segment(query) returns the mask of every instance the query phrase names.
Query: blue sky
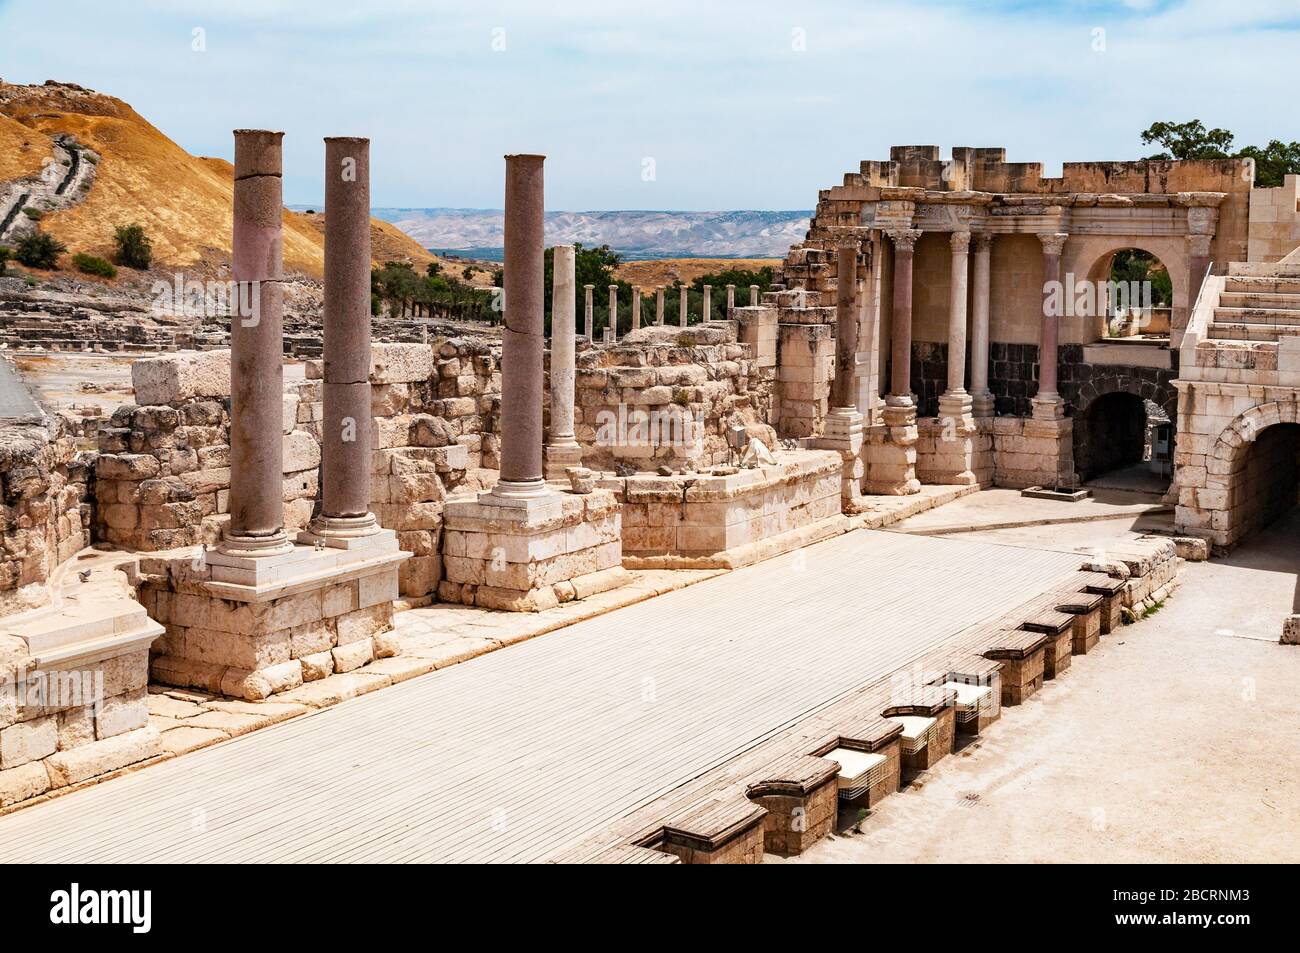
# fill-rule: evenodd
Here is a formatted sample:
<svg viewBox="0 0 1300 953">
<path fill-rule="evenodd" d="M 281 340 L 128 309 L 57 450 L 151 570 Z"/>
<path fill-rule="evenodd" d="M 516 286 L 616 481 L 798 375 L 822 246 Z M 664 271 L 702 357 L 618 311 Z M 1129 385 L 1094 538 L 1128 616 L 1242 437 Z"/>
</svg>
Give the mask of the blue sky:
<svg viewBox="0 0 1300 953">
<path fill-rule="evenodd" d="M 556 209 L 804 209 L 863 158 L 886 158 L 890 144 L 1004 145 L 1013 161 L 1042 161 L 1048 174 L 1059 174 L 1061 161 L 1137 158 L 1144 152 L 1137 134 L 1154 120 L 1195 118 L 1236 132 L 1238 145 L 1300 135 L 1284 91 L 1300 88 L 1300 0 L 1057 0 L 882 0 L 878 2 L 685 0 L 540 2 L 375 0 L 345 3 L 280 0 L 133 1 L 128 4 L 48 0 L 0 0 L 0 73 L 9 82 L 71 81 L 119 96 L 192 153 L 231 157 L 233 127 L 272 127 L 286 131 L 286 201 L 319 202 L 324 135 L 370 135 L 375 205 L 500 207 L 504 152 L 547 153 L 547 206 Z"/>
</svg>

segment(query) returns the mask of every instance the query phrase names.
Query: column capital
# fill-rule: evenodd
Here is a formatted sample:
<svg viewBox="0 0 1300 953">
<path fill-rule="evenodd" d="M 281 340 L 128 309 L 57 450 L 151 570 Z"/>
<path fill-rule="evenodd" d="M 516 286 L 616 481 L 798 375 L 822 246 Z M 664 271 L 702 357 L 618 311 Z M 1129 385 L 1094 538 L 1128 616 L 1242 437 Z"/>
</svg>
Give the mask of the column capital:
<svg viewBox="0 0 1300 953">
<path fill-rule="evenodd" d="M 584 289 L 589 290 L 594 290 L 595 286 L 594 284 L 584 284 Z"/>
<path fill-rule="evenodd" d="M 950 239 L 950 245 L 954 254 L 964 254 L 968 252 L 972 236 L 969 231 L 956 231 L 951 234 Z"/>
<path fill-rule="evenodd" d="M 1064 245 L 1069 236 L 1068 233 L 1059 233 L 1040 233 L 1038 237 L 1043 247 L 1044 253 L 1048 255 L 1061 255 Z"/>
<path fill-rule="evenodd" d="M 995 235 L 990 232 L 977 232 L 972 234 L 975 251 L 978 253 L 984 253 L 990 251 Z"/>
<path fill-rule="evenodd" d="M 911 253 L 914 249 L 916 242 L 922 235 L 922 229 L 905 228 L 907 229 L 889 229 L 886 233 L 895 246 L 896 251 Z"/>
</svg>

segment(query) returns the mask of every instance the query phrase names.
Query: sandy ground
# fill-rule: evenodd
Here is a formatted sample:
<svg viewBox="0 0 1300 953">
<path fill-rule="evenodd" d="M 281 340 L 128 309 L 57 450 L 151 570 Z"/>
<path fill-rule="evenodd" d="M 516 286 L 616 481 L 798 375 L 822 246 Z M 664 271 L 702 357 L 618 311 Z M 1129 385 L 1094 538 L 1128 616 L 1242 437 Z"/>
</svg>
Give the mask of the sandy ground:
<svg viewBox="0 0 1300 953">
<path fill-rule="evenodd" d="M 1224 558 L 1183 566 L 1181 587 L 1153 616 L 1101 639 L 1099 646 L 1022 706 L 1007 709 L 986 735 L 945 760 L 887 800 L 852 833 L 854 818 L 842 817 L 842 834 L 827 839 L 793 862 L 1003 862 L 1212 863 L 1300 861 L 1300 729 L 1300 647 L 1277 645 L 1283 615 L 1300 610 L 1300 509 Z M 962 538 L 1070 549 L 1127 532 L 1128 518 L 1099 522 L 977 532 Z"/>
</svg>

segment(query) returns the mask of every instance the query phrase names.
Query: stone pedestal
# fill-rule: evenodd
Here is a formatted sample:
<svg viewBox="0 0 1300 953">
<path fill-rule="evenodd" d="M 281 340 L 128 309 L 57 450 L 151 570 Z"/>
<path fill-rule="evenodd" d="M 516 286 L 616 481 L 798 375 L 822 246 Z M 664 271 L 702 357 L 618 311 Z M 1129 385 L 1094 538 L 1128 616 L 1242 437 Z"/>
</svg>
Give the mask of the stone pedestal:
<svg viewBox="0 0 1300 953">
<path fill-rule="evenodd" d="M 866 467 L 864 490 L 867 494 L 892 495 L 908 495 L 920 492 L 920 482 L 916 475 L 918 432 L 915 408 L 908 403 L 887 403 L 882 413 L 883 423 L 866 430 L 863 454 Z"/>
<path fill-rule="evenodd" d="M 1030 418 L 992 417 L 995 466 L 994 481 L 999 487 L 1022 488 L 1033 486 L 1073 486 L 1076 482 L 1073 463 L 1073 420 L 1069 418 Z"/>
<path fill-rule="evenodd" d="M 980 419 L 971 415 L 968 403 L 964 411 L 926 419 L 918 423 L 917 476 L 925 484 L 962 485 L 991 485 L 994 477 L 993 440 L 989 418 Z"/>
<path fill-rule="evenodd" d="M 393 600 L 398 597 L 398 567 L 410 554 L 399 550 L 393 531 L 385 530 L 347 542 L 347 548 L 298 546 L 288 554 L 250 558 L 209 551 L 144 563 L 146 604 L 153 603 L 153 618 L 165 627 L 165 634 L 156 644 L 150 668 L 153 681 L 255 700 L 334 674 L 351 671 L 375 659 L 396 655 L 398 648 L 392 629 Z"/>
<path fill-rule="evenodd" d="M 438 588 L 443 601 L 510 611 L 538 611 L 626 584 L 631 577 L 622 567 L 621 516 L 619 506 L 612 492 L 598 489 L 588 494 L 552 493 L 548 497 L 502 505 L 485 493 L 477 499 L 449 500 L 444 513 L 444 579 Z"/>
<path fill-rule="evenodd" d="M 862 485 L 867 471 L 863 460 L 864 432 L 863 416 L 854 407 L 832 408 L 825 421 L 823 435 L 814 441 L 814 446 L 819 449 L 839 451 L 843 464 L 841 484 L 841 501 L 842 511 L 847 514 L 860 513 L 862 506 Z"/>
</svg>

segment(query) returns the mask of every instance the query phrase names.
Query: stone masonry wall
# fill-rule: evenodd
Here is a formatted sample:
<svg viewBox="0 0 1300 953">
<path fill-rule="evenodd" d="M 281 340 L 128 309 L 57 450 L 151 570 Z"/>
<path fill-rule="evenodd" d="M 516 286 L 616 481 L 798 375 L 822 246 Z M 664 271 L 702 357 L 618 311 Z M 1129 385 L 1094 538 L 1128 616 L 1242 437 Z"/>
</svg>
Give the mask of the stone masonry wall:
<svg viewBox="0 0 1300 953">
<path fill-rule="evenodd" d="M 0 615 L 43 603 L 47 597 L 44 586 L 54 568 L 88 544 L 92 508 L 87 492 L 92 454 L 78 451 L 70 420 L 56 414 L 36 423 L 0 426 Z"/>
<path fill-rule="evenodd" d="M 489 345 L 463 340 L 451 340 L 430 345 L 375 344 L 372 359 L 373 409 L 372 506 L 382 525 L 397 530 L 401 546 L 415 555 L 402 566 L 401 593 L 420 597 L 434 591 L 441 576 L 440 546 L 442 505 L 448 493 L 466 482 L 470 469 L 496 466 L 499 389 L 498 358 Z M 229 351 L 213 351 L 195 355 L 177 355 L 136 362 L 132 372 L 140 405 L 123 405 L 100 433 L 100 454 L 96 465 L 97 537 L 120 546 L 148 552 L 217 541 L 228 515 L 229 471 Z M 297 530 L 309 523 L 319 495 L 320 433 L 323 388 L 319 362 L 307 363 L 307 380 L 286 384 L 283 421 L 285 526 Z"/>
<path fill-rule="evenodd" d="M 575 435 L 583 450 L 583 465 L 598 469 L 613 469 L 622 464 L 645 470 L 667 465 L 675 469 L 726 461 L 725 427 L 730 423 L 745 423 L 751 435 L 771 446 L 776 438 L 768 425 L 772 415 L 772 369 L 758 365 L 755 345 L 738 342 L 734 327 L 726 321 L 684 328 L 645 327 L 612 346 L 588 347 L 578 353 L 575 394 Z"/>
</svg>

